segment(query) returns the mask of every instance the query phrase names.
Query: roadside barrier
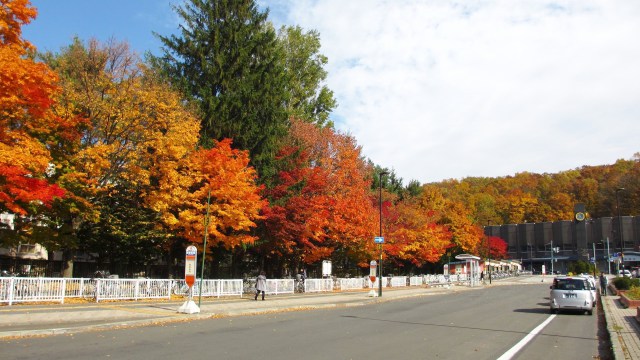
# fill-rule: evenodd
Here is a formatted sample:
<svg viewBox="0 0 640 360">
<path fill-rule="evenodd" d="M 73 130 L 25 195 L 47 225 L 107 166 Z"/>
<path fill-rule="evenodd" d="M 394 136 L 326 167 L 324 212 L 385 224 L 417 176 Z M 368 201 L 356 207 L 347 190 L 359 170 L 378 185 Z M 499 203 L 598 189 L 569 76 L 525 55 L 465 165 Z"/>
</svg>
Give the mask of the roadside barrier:
<svg viewBox="0 0 640 360">
<path fill-rule="evenodd" d="M 63 302 L 69 298 L 83 298 L 93 301 L 117 300 L 170 299 L 171 295 L 186 296 L 189 289 L 184 280 L 168 279 L 128 279 L 48 278 L 0 277 L 0 304 L 5 303 L 9 305 L 20 302 Z M 378 278 L 373 284 L 368 277 L 342 278 L 306 279 L 296 285 L 296 279 L 267 279 L 267 295 L 294 294 L 297 286 L 299 292 L 323 292 L 357 290 L 379 287 L 379 281 L 382 280 L 383 287 L 427 286 L 437 286 L 463 284 L 470 278 L 465 274 L 444 276 L 446 275 L 398 276 Z M 194 296 L 199 296 L 201 291 L 203 296 L 211 297 L 232 296 L 242 297 L 244 293 L 255 293 L 255 279 L 206 279 L 201 281 L 197 278 L 192 290 Z"/>
<path fill-rule="evenodd" d="M 329 292 L 333 291 L 334 283 L 333 279 L 304 279 L 304 292 Z"/>
</svg>

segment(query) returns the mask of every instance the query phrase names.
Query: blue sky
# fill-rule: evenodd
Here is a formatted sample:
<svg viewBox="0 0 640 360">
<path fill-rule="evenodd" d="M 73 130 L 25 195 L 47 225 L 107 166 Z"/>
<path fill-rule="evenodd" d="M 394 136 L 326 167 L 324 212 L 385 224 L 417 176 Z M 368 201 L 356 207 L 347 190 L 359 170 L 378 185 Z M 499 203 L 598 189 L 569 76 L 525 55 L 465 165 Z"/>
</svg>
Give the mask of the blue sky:
<svg viewBox="0 0 640 360">
<path fill-rule="evenodd" d="M 284 24 L 319 30 L 323 52 L 329 59 L 327 84 L 334 92 L 339 104 L 333 116 L 339 130 L 353 135 L 362 147 L 364 154 L 377 164 L 394 169 L 406 181 L 414 179 L 424 182 L 472 176 L 506 176 L 521 172 L 551 173 L 589 165 L 613 164 L 617 159 L 629 159 L 640 150 L 637 136 L 640 132 L 640 27 L 640 2 L 624 0 L 489 0 L 481 1 L 411 0 L 260 0 L 260 7 L 270 7 L 270 19 L 278 26 Z M 126 40 L 137 53 L 159 52 L 160 44 L 151 31 L 167 35 L 177 31 L 178 21 L 170 6 L 176 0 L 38 0 L 32 2 L 39 10 L 39 17 L 24 29 L 24 36 L 41 50 L 57 51 L 70 43 L 73 37 Z"/>
<path fill-rule="evenodd" d="M 177 18 L 169 5 L 176 2 L 164 0 L 31 0 L 32 4 L 38 9 L 38 16 L 35 21 L 23 28 L 24 37 L 36 45 L 40 51 L 59 51 L 61 47 L 69 45 L 75 35 L 84 40 L 94 37 L 101 41 L 105 41 L 112 37 L 120 41 L 127 41 L 133 49 L 142 54 L 148 50 L 158 54 L 160 43 L 153 35 L 154 31 L 164 35 L 173 33 L 177 27 Z"/>
</svg>

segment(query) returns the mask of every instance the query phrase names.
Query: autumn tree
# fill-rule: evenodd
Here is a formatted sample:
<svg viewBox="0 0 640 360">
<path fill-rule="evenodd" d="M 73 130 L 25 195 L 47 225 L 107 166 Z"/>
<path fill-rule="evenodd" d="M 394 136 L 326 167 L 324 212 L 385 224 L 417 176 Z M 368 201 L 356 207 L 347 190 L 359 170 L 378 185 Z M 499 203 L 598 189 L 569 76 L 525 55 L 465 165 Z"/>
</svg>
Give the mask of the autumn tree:
<svg viewBox="0 0 640 360">
<path fill-rule="evenodd" d="M 488 253 L 484 251 L 484 254 L 487 254 L 489 258 L 494 259 L 504 259 L 508 258 L 507 249 L 508 245 L 502 238 L 495 236 L 487 237 L 488 244 L 486 244 L 489 250 Z M 483 254 L 483 250 L 479 250 L 478 253 Z"/>
<path fill-rule="evenodd" d="M 439 219 L 436 211 L 423 207 L 417 199 L 399 201 L 395 204 L 391 203 L 384 207 L 385 241 L 385 254 L 390 258 L 400 264 L 407 262 L 418 268 L 422 267 L 427 263 L 436 263 L 451 245 L 451 234 L 447 226 L 438 223 Z"/>
<path fill-rule="evenodd" d="M 81 117 L 86 119 L 81 138 L 74 149 L 60 153 L 58 182 L 68 191 L 69 196 L 59 203 L 56 211 L 46 215 L 51 229 L 69 232 L 65 242 L 58 241 L 61 237 L 52 236 L 48 248 L 80 249 L 100 254 L 99 259 L 127 262 L 132 248 L 146 248 L 147 261 L 159 255 L 171 237 L 168 232 L 158 228 L 159 216 L 146 202 L 148 198 L 162 192 L 172 192 L 171 187 L 160 188 L 157 179 L 171 168 L 179 168 L 195 148 L 198 140 L 199 122 L 183 104 L 182 99 L 143 64 L 128 48 L 127 44 L 111 41 L 104 45 L 92 40 L 85 44 L 77 39 L 58 55 L 48 54 L 45 58 L 60 75 L 61 92 L 54 110 L 58 116 L 65 119 Z"/>
<path fill-rule="evenodd" d="M 63 195 L 64 191 L 58 186 L 50 182 L 50 175 L 57 170 L 51 166 L 50 146 L 55 146 L 56 132 L 65 133 L 68 124 L 59 121 L 50 111 L 57 91 L 55 74 L 44 64 L 35 62 L 33 58 L 34 47 L 22 37 L 21 27 L 36 17 L 36 9 L 30 6 L 27 0 L 1 0 L 0 5 L 0 211 L 7 211 L 22 215 L 33 214 L 36 207 L 50 206 L 54 199 Z"/>
<path fill-rule="evenodd" d="M 443 195 L 441 189 L 434 185 L 424 185 L 421 194 L 418 198 L 421 207 L 434 212 L 435 220 L 438 224 L 446 226 L 450 235 L 450 247 L 453 252 L 473 252 L 482 238 L 482 228 L 475 223 L 469 210 L 460 202 L 451 200 Z"/>
<path fill-rule="evenodd" d="M 281 170 L 272 188 L 266 191 L 271 204 L 265 214 L 266 238 L 260 249 L 261 254 L 273 262 L 280 262 L 280 266 L 288 265 L 294 268 L 306 264 L 313 264 L 323 259 L 334 258 L 337 264 L 365 264 L 373 248 L 373 238 L 375 227 L 375 212 L 371 203 L 369 169 L 361 159 L 360 150 L 352 137 L 338 133 L 329 128 L 322 128 L 295 119 L 292 123 L 290 143 L 280 151 L 278 157 Z"/>
<path fill-rule="evenodd" d="M 212 149 L 201 149 L 190 154 L 186 162 L 179 168 L 166 172 L 156 180 L 161 188 L 171 189 L 148 198 L 153 208 L 161 213 L 163 222 L 185 239 L 194 244 L 202 244 L 206 232 L 210 240 L 209 245 L 213 247 L 219 245 L 229 249 L 253 243 L 257 238 L 246 231 L 256 226 L 255 221 L 261 219 L 260 211 L 266 204 L 260 195 L 261 187 L 256 184 L 257 174 L 249 164 L 248 152 L 231 148 L 230 138 L 216 143 Z M 206 213 L 209 213 L 208 222 L 204 222 Z"/>
</svg>

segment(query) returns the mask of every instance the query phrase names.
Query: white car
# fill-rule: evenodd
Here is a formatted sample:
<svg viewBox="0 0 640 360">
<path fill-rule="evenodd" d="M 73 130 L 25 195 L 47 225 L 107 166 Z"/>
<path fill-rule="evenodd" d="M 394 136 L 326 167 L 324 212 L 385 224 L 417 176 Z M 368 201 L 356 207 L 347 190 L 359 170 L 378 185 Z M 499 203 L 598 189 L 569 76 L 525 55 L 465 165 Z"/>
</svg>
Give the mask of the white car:
<svg viewBox="0 0 640 360">
<path fill-rule="evenodd" d="M 631 277 L 631 273 L 630 271 L 625 269 L 626 270 L 620 270 L 619 273 L 620 276 Z"/>
<path fill-rule="evenodd" d="M 590 283 L 591 287 L 591 291 L 593 299 L 594 304 L 594 308 L 596 306 L 597 302 L 597 293 L 596 280 L 593 275 L 584 273 L 579 276 L 582 276 L 588 279 Z"/>
<path fill-rule="evenodd" d="M 595 304 L 591 283 L 587 277 L 581 276 L 562 276 L 554 278 L 553 284 L 550 288 L 550 313 L 556 313 L 563 310 L 571 310 L 584 311 L 590 315 L 592 315 Z"/>
</svg>

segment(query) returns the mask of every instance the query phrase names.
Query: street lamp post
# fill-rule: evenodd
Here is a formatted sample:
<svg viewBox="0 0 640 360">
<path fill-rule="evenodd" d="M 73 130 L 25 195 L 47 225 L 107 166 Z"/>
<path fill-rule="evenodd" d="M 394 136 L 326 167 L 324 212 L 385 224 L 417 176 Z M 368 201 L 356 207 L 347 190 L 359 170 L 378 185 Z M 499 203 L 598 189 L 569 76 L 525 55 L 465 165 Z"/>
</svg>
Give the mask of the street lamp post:
<svg viewBox="0 0 640 360">
<path fill-rule="evenodd" d="M 550 240 L 551 248 L 551 271 L 552 275 L 555 275 L 554 270 L 554 255 L 553 240 Z"/>
<path fill-rule="evenodd" d="M 596 273 L 597 265 L 596 255 L 595 242 L 592 243 L 593 251 L 594 267 L 593 272 L 594 278 L 596 277 Z"/>
<path fill-rule="evenodd" d="M 490 236 L 487 237 L 488 249 L 488 253 L 489 271 L 489 282 L 491 285 L 492 281 L 492 277 L 491 260 L 491 253 Z M 487 224 L 488 222 L 489 232 L 491 232 L 491 220 L 489 220 L 488 219 Z"/>
<path fill-rule="evenodd" d="M 605 244 L 605 240 L 600 241 L 602 242 L 598 242 L 598 244 L 602 244 L 603 246 L 603 258 L 607 259 L 606 260 L 607 266 L 607 270 L 610 275 L 611 271 L 610 259 L 609 246 L 609 239 L 607 236 Z"/>
<path fill-rule="evenodd" d="M 550 240 L 550 244 L 545 244 L 545 253 L 546 251 L 546 245 L 548 245 L 550 246 L 551 258 L 551 274 L 554 275 L 554 253 L 553 240 Z"/>
<path fill-rule="evenodd" d="M 623 235 L 620 211 L 618 195 L 618 192 L 626 190 L 623 188 L 617 188 L 615 192 L 616 196 L 616 205 L 618 216 L 619 233 L 620 241 L 620 260 L 619 260 L 622 267 L 623 272 L 624 270 L 624 262 L 623 264 L 624 259 L 623 252 L 624 246 Z"/>
<path fill-rule="evenodd" d="M 607 244 L 607 258 L 608 270 L 608 274 L 611 274 L 611 265 L 610 260 L 609 241 L 609 237 L 606 238 Z"/>
<path fill-rule="evenodd" d="M 381 171 L 379 175 L 379 237 L 383 237 L 382 228 L 382 177 L 389 173 L 385 171 Z M 381 297 L 382 295 L 382 290 L 383 268 L 383 244 L 381 243 L 379 244 L 380 252 L 380 259 L 378 268 L 379 270 L 379 287 L 378 296 Z"/>
</svg>

